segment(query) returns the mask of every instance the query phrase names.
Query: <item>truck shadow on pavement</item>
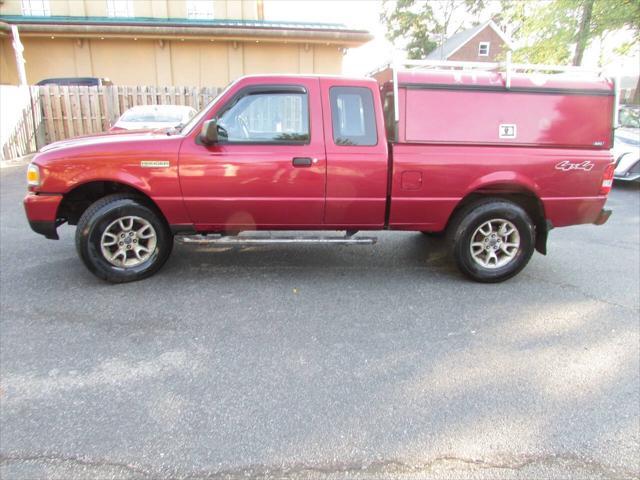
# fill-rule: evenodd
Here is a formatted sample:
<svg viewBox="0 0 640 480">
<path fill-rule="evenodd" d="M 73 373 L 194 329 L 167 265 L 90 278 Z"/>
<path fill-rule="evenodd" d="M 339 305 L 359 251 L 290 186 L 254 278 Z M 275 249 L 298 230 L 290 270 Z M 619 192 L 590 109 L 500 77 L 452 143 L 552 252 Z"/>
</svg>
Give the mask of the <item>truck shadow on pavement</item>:
<svg viewBox="0 0 640 480">
<path fill-rule="evenodd" d="M 428 275 L 430 271 L 435 270 L 439 273 L 461 278 L 448 254 L 448 248 L 443 239 L 427 237 L 418 233 L 401 233 L 402 237 L 389 242 L 389 236 L 381 238 L 377 244 L 372 246 L 279 245 L 248 247 L 192 246 L 176 245 L 172 256 L 160 274 L 188 275 L 191 270 L 215 272 L 219 270 L 249 271 L 253 269 L 289 272 L 296 269 L 308 271 L 339 270 L 344 272 L 383 269 L 396 271 L 419 269 Z"/>
</svg>

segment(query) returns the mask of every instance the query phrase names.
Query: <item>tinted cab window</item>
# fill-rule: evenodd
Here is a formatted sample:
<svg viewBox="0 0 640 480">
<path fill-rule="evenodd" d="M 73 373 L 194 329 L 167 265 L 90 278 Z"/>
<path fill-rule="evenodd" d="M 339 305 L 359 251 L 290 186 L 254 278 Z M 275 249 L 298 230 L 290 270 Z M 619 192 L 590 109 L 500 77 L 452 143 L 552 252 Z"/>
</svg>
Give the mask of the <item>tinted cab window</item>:
<svg viewBox="0 0 640 480">
<path fill-rule="evenodd" d="M 359 87 L 331 87 L 330 96 L 334 144 L 348 146 L 372 146 L 377 144 L 377 136 L 372 92 L 369 88 Z"/>
</svg>

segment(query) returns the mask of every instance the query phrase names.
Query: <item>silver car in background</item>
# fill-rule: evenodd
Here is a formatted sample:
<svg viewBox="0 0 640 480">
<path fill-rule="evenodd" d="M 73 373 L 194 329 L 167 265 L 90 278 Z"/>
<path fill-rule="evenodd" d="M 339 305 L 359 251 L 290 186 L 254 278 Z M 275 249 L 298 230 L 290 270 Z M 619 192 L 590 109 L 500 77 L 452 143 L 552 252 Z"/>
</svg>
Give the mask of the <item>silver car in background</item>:
<svg viewBox="0 0 640 480">
<path fill-rule="evenodd" d="M 612 151 L 616 164 L 614 175 L 615 180 L 640 182 L 640 107 L 636 106 L 621 106 L 619 113 L 619 127 L 615 130 L 614 145 Z"/>
<path fill-rule="evenodd" d="M 178 127 L 185 124 L 197 113 L 195 109 L 189 106 L 175 105 L 139 105 L 126 110 L 110 129 L 111 132 L 127 130 L 152 130 L 160 128 Z"/>
</svg>

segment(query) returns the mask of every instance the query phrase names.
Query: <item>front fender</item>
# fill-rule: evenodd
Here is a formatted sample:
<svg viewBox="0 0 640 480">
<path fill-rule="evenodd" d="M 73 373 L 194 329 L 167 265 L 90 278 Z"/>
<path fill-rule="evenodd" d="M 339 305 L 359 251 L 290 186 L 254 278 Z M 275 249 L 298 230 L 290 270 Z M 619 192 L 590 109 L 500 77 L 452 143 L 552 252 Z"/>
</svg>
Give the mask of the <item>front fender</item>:
<svg viewBox="0 0 640 480">
<path fill-rule="evenodd" d="M 133 189 L 140 192 L 148 197 L 156 204 L 170 224 L 191 223 L 185 208 L 178 178 L 178 169 L 177 158 L 170 159 L 169 154 L 164 157 L 145 155 L 139 155 L 138 158 L 115 161 L 111 159 L 102 163 L 99 159 L 74 159 L 67 162 L 62 161 L 48 162 L 41 166 L 42 185 L 38 188 L 37 192 L 66 194 L 78 188 L 93 182 L 113 182 Z"/>
<path fill-rule="evenodd" d="M 43 182 L 37 190 L 41 192 L 64 194 L 80 186 L 93 182 L 105 181 L 119 183 L 126 185 L 150 195 L 152 191 L 152 185 L 154 178 L 154 172 L 146 172 L 132 164 L 125 164 L 117 166 L 111 165 L 101 165 L 97 162 L 82 162 L 74 161 L 67 164 L 61 164 L 57 162 L 53 164 L 46 164 L 40 167 Z M 163 172 L 163 177 L 167 179 L 167 173 L 174 179 L 175 186 L 177 186 L 177 164 L 174 168 L 174 172 Z M 171 185 L 167 185 L 164 180 L 165 186 L 171 189 Z"/>
</svg>

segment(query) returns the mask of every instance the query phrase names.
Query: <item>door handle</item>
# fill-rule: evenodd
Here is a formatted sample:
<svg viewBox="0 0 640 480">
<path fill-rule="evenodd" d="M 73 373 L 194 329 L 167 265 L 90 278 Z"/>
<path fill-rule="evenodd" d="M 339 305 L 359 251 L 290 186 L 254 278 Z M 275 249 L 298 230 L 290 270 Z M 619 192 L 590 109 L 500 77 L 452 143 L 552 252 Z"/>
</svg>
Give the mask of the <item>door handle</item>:
<svg viewBox="0 0 640 480">
<path fill-rule="evenodd" d="M 314 162 L 315 164 L 314 159 L 307 157 L 295 157 L 292 159 L 292 163 L 294 167 L 310 167 Z"/>
</svg>

